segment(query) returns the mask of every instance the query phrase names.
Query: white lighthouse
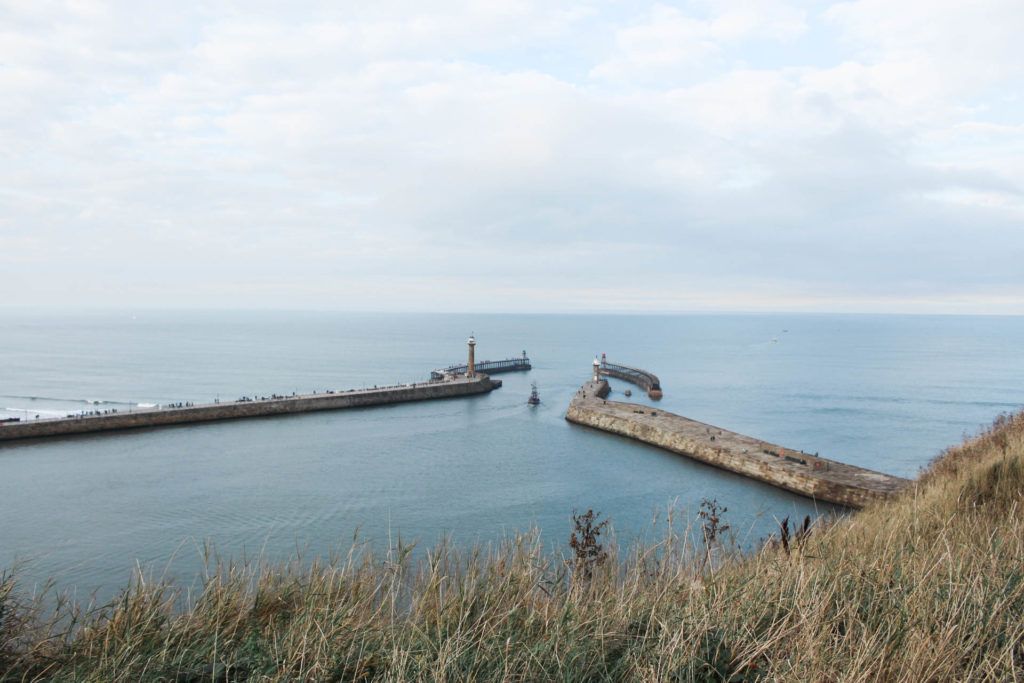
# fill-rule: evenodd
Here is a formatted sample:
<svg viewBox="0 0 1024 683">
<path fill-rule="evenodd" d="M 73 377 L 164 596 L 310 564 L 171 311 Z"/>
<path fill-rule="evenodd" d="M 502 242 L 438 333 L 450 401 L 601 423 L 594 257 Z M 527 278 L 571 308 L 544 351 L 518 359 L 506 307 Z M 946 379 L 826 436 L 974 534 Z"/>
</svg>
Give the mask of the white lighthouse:
<svg viewBox="0 0 1024 683">
<path fill-rule="evenodd" d="M 600 372 L 601 364 L 596 355 L 593 362 L 593 381 L 596 382 L 600 381 Z"/>
<path fill-rule="evenodd" d="M 476 344 L 475 337 L 471 334 L 467 342 L 468 348 L 468 358 L 466 374 L 467 379 L 475 377 L 475 348 Z"/>
</svg>

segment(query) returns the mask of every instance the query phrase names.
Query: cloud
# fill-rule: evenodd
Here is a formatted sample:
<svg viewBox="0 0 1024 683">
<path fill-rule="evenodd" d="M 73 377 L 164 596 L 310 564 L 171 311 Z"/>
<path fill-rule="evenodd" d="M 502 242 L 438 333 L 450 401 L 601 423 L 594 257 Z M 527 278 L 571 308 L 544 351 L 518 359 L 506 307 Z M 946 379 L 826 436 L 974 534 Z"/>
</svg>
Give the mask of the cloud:
<svg viewBox="0 0 1024 683">
<path fill-rule="evenodd" d="M 544 2 L 512 1 L 461 5 L 387 2 L 346 9 L 325 3 L 152 6 L 33 2 L 0 9 L 0 235 L 0 285 L 28 304 L 282 307 L 517 310 L 823 309 L 1024 311 L 1019 263 L 1024 251 L 1024 138 L 1019 63 L 1013 50 L 1024 12 L 1012 3 L 980 5 L 855 2 L 811 10 L 780 3 L 702 2 L 629 8 L 594 2 L 563 9 Z"/>
<path fill-rule="evenodd" d="M 614 81 L 645 81 L 683 78 L 706 66 L 719 67 L 728 47 L 746 40 L 759 39 L 786 41 L 800 35 L 806 28 L 803 11 L 784 3 L 767 1 L 763 2 L 725 2 L 715 4 L 706 16 L 694 17 L 675 7 L 656 3 L 641 20 L 615 32 L 615 47 L 611 56 L 590 71 L 592 77 Z"/>
</svg>

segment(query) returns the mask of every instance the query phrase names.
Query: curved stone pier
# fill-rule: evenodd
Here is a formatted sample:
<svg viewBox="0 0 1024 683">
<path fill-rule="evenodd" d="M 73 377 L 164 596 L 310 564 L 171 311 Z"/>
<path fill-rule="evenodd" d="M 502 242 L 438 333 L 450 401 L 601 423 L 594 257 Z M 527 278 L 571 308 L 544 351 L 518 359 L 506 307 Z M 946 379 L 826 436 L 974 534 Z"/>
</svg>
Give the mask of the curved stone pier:
<svg viewBox="0 0 1024 683">
<path fill-rule="evenodd" d="M 608 362 L 602 353 L 600 368 L 600 374 L 629 382 L 645 390 L 651 399 L 657 400 L 662 398 L 663 394 L 659 378 L 652 373 L 642 369 Z"/>
</svg>

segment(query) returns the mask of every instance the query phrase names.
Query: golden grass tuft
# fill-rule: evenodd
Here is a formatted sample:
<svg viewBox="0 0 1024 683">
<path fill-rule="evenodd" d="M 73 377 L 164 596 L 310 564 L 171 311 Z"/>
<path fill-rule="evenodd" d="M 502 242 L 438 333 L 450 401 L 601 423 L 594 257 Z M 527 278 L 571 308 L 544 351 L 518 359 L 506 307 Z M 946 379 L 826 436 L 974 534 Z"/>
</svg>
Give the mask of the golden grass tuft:
<svg viewBox="0 0 1024 683">
<path fill-rule="evenodd" d="M 462 549 L 443 543 L 413 561 L 408 547 L 395 547 L 380 555 L 356 546 L 345 556 L 307 566 L 215 563 L 194 599 L 170 584 L 136 581 L 107 606 L 87 611 L 59 603 L 56 613 L 45 599 L 22 600 L 11 577 L 0 578 L 0 680 L 105 681 L 398 681 L 421 680 L 510 681 L 742 681 L 765 680 L 870 681 L 1018 680 L 1024 677 L 1024 414 L 1000 417 L 988 431 L 937 457 L 908 494 L 814 531 L 744 556 L 729 553 L 708 564 L 702 550 L 688 546 L 689 534 L 669 535 L 662 543 L 616 552 L 584 579 L 564 557 L 544 551 L 536 534 L 523 534 L 500 545 Z"/>
</svg>

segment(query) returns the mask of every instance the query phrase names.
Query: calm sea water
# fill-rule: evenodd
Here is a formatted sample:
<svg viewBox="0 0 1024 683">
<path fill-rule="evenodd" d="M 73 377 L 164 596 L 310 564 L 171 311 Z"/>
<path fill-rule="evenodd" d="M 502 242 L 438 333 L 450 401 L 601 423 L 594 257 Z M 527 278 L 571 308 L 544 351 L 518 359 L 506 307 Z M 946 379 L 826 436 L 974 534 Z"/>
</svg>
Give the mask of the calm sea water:
<svg viewBox="0 0 1024 683">
<path fill-rule="evenodd" d="M 363 315 L 316 313 L 3 314 L 0 318 L 0 416 L 44 416 L 86 409 L 283 393 L 342 388 L 424 379 L 430 369 L 464 359 L 466 336 L 476 333 L 479 359 L 497 359 L 529 351 L 533 372 L 502 375 L 505 387 L 485 397 L 34 442 L 0 445 L 0 568 L 18 564 L 27 582 L 54 576 L 61 586 L 107 595 L 123 584 L 137 563 L 189 583 L 201 566 L 201 545 L 211 541 L 222 554 L 289 558 L 301 549 L 307 557 L 347 548 L 354 533 L 376 545 L 398 537 L 429 544 L 448 534 L 459 544 L 488 541 L 537 525 L 550 545 L 564 545 L 573 510 L 593 507 L 611 518 L 621 542 L 657 533 L 652 523 L 670 507 L 692 517 L 702 498 L 718 498 L 742 544 L 769 534 L 782 517 L 829 512 L 829 507 L 643 445 L 568 424 L 563 418 L 568 399 L 588 376 L 594 354 L 655 371 L 663 380 L 665 409 L 779 443 L 897 475 L 912 476 L 942 449 L 1024 402 L 1024 318 L 792 315 L 596 316 L 466 315 Z M 537 409 L 526 406 L 531 380 L 537 383 L 543 402 Z M 632 401 L 648 402 L 635 390 Z"/>
</svg>

